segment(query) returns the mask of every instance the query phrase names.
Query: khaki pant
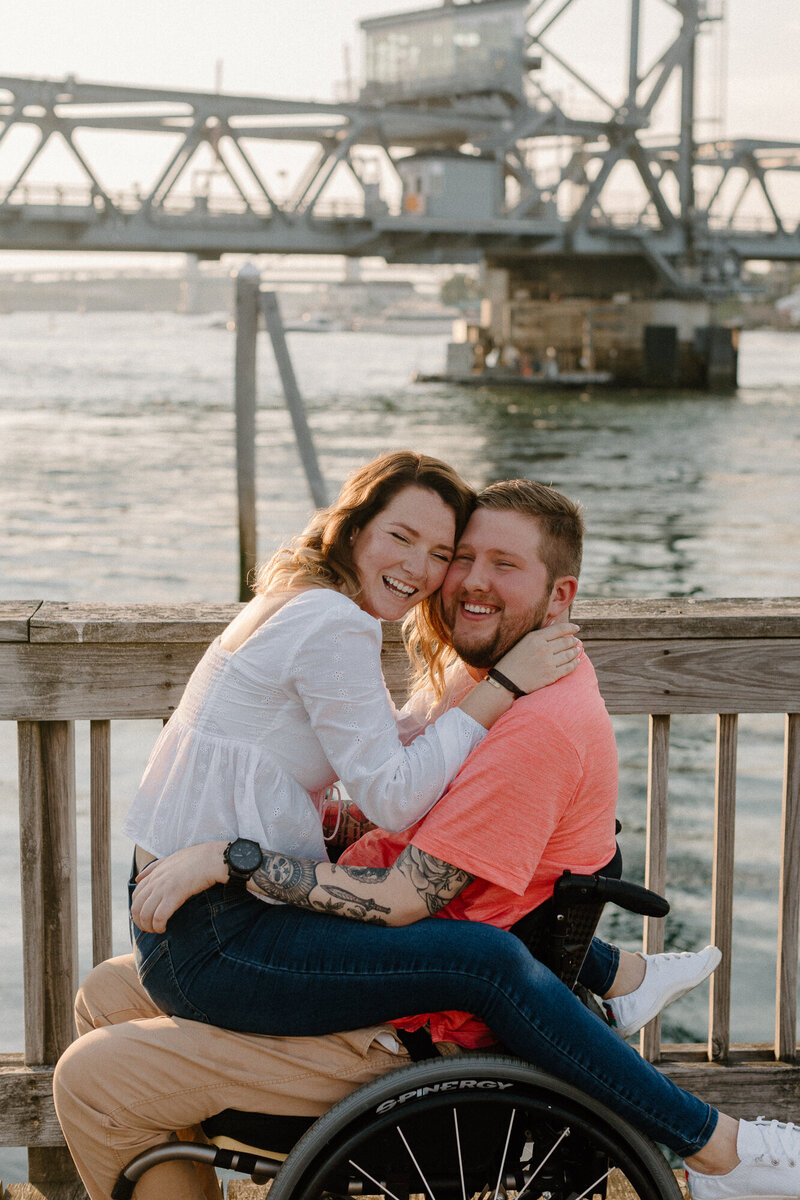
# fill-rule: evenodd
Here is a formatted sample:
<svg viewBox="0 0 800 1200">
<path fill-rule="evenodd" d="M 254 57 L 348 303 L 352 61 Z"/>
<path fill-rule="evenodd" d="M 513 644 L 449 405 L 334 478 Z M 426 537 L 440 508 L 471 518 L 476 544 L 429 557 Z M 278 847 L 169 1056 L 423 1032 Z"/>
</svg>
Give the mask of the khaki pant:
<svg viewBox="0 0 800 1200">
<path fill-rule="evenodd" d="M 411 1060 L 402 1047 L 395 1054 L 376 1039 L 390 1031 L 385 1025 L 317 1038 L 284 1038 L 239 1034 L 185 1019 L 164 1017 L 154 1006 L 138 981 L 132 955 L 115 958 L 95 968 L 83 983 L 75 1003 L 79 1036 L 56 1066 L 54 1081 L 55 1106 L 67 1143 L 91 1200 L 107 1200 L 120 1170 L 139 1152 L 178 1135 L 202 1141 L 198 1122 L 226 1108 L 315 1117 L 361 1085 Z M 220 1195 L 211 1171 L 175 1161 L 152 1169 L 136 1187 L 136 1200 L 197 1200 Z"/>
</svg>

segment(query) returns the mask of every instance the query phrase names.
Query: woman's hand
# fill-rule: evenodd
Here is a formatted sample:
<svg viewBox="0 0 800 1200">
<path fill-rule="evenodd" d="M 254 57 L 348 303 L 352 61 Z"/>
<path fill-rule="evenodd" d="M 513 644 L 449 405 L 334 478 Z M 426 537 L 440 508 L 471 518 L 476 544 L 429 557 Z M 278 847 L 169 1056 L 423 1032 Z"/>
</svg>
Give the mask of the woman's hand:
<svg viewBox="0 0 800 1200">
<path fill-rule="evenodd" d="M 575 636 L 580 627 L 568 620 L 564 620 L 527 633 L 495 664 L 499 671 L 526 693 L 533 691 L 557 681 L 574 670 L 578 663 L 582 649 L 581 643 Z"/>
<path fill-rule="evenodd" d="M 143 931 L 163 933 L 169 919 L 186 900 L 216 883 L 227 883 L 229 876 L 223 854 L 228 843 L 222 841 L 193 845 L 151 863 L 136 876 L 136 887 L 132 895 L 131 914 L 136 925 Z"/>
</svg>

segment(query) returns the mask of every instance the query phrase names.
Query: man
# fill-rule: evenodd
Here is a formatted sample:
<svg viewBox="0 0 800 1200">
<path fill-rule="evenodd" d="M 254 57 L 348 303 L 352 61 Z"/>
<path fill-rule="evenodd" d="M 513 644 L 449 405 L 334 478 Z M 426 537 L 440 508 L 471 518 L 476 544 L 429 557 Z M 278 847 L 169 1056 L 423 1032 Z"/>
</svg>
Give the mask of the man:
<svg viewBox="0 0 800 1200">
<path fill-rule="evenodd" d="M 548 896 L 562 869 L 593 870 L 611 859 L 616 792 L 616 758 L 613 735 L 589 662 L 584 659 L 576 671 L 557 685 L 515 703 L 468 762 L 448 794 L 416 828 L 396 836 L 374 831 L 343 856 L 339 866 L 302 862 L 267 853 L 250 886 L 270 896 L 345 915 L 401 924 L 432 914 L 507 926 Z M 116 966 L 117 1001 L 110 1003 L 99 986 L 85 989 L 77 1004 L 81 1029 L 133 1018 L 129 1024 L 100 1029 L 75 1044 L 58 1067 L 56 1103 L 71 1149 L 93 1199 L 107 1196 L 116 1173 L 139 1150 L 164 1139 L 164 1134 L 228 1106 L 313 1116 L 357 1084 L 407 1060 L 388 1026 L 315 1040 L 249 1037 L 152 1014 L 128 963 Z M 569 609 L 577 586 L 581 526 L 576 507 L 551 490 L 522 481 L 487 488 L 460 544 L 442 594 L 458 650 L 477 678 L 525 631 L 553 620 Z M 712 970 L 719 957 L 693 962 L 677 984 L 637 987 L 646 964 L 633 955 L 618 974 L 635 973 L 628 983 L 613 978 L 613 990 L 631 993 L 628 1006 L 645 1019 Z M 466 1014 L 442 1013 L 429 1017 L 434 1040 L 473 1048 L 492 1039 L 485 1027 Z M 168 1164 L 144 1178 L 136 1195 L 197 1196 L 197 1185 L 184 1164 Z M 182 898 L 157 886 L 143 888 L 133 912 L 144 928 L 165 920 Z M 98 1080 L 116 1065 L 113 1085 L 98 1089 Z M 399 1024 L 408 1028 L 426 1021 L 424 1017 Z M 729 1153 L 732 1130 L 723 1124 Z M 171 1171 L 170 1183 L 156 1174 Z"/>
</svg>

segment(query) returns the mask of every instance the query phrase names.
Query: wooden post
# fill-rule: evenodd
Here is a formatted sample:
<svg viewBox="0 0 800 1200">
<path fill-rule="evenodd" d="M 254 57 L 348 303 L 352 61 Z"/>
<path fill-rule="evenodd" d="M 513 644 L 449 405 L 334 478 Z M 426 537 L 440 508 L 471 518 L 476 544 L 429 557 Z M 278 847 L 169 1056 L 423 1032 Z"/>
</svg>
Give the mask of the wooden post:
<svg viewBox="0 0 800 1200">
<path fill-rule="evenodd" d="M 256 359 L 258 317 L 258 298 L 260 279 L 258 270 L 253 264 L 245 264 L 238 273 L 236 284 L 236 344 L 235 377 L 236 451 L 239 536 L 239 601 L 248 601 L 253 595 L 249 577 L 256 566 L 256 496 L 255 463 Z"/>
<path fill-rule="evenodd" d="M 738 716 L 734 714 L 720 714 L 717 718 L 714 823 L 714 850 L 712 876 L 711 942 L 722 951 L 722 961 L 711 977 L 709 997 L 709 1033 L 708 1054 L 711 1061 L 726 1061 L 729 1054 L 730 1040 L 731 964 L 733 949 L 732 925 L 734 885 L 734 850 Z"/>
<path fill-rule="evenodd" d="M 670 722 L 670 715 L 651 715 L 649 719 L 649 743 L 645 886 L 660 894 L 664 893 L 666 881 L 668 770 Z M 660 1057 L 660 1015 L 643 1027 L 640 1037 L 640 1049 L 643 1057 L 656 1063 Z M 644 951 L 649 954 L 660 953 L 664 945 L 663 921 L 644 917 Z"/>
<path fill-rule="evenodd" d="M 797 1058 L 798 939 L 800 928 L 800 767 L 800 713 L 789 713 L 786 717 L 783 803 L 782 816 L 782 852 L 781 856 L 775 1036 L 775 1057 L 782 1062 L 795 1062 Z"/>
<path fill-rule="evenodd" d="M 297 383 L 287 345 L 277 298 L 274 292 L 261 291 L 261 304 L 276 360 L 288 409 L 292 420 L 298 449 L 314 505 L 318 508 L 325 507 L 327 503 L 325 486 L 317 458 L 301 395 Z"/>
<path fill-rule="evenodd" d="M 97 965 L 112 955 L 112 904 L 110 850 L 110 721 L 90 721 L 90 805 L 91 827 L 91 884 L 93 964 Z"/>
<path fill-rule="evenodd" d="M 76 840 L 75 754 L 74 723 L 70 721 L 22 722 L 18 724 L 20 817 L 20 847 L 25 995 L 25 1065 L 54 1064 L 74 1038 L 73 1001 L 77 982 Z M 29 1179 L 33 1183 L 77 1178 L 68 1154 L 62 1148 L 29 1148 Z"/>
</svg>

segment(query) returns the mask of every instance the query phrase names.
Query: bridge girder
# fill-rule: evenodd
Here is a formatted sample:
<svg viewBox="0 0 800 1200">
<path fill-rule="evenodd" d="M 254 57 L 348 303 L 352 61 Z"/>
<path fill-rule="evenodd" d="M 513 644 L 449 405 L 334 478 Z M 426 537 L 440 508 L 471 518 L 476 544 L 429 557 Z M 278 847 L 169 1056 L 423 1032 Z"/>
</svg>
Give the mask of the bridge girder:
<svg viewBox="0 0 800 1200">
<path fill-rule="evenodd" d="M 529 73 L 526 94 L 459 95 L 429 105 L 312 101 L 0 76 L 0 246 L 15 249 L 181 251 L 211 258 L 228 252 L 381 255 L 393 261 L 463 261 L 483 255 L 644 257 L 668 293 L 691 294 L 729 291 L 745 258 L 800 260 L 799 211 L 788 211 L 773 182 L 800 170 L 800 143 L 745 139 L 696 143 L 693 134 L 694 51 L 699 30 L 715 17 L 705 0 L 667 0 L 678 21 L 673 37 L 650 65 L 640 65 L 639 28 L 643 0 L 630 0 L 628 75 L 621 102 L 614 102 L 552 46 L 552 34 L 559 20 L 581 0 L 536 0 L 530 17 L 527 49 L 555 62 L 593 98 L 599 119 L 576 118 Z M 406 155 L 435 152 L 495 159 L 506 180 L 499 209 L 475 219 L 408 213 L 384 189 L 398 191 L 398 165 Z M 116 191 L 103 182 L 103 171 L 81 139 L 86 132 L 134 133 L 164 142 L 164 159 L 145 189 Z M 289 142 L 317 150 L 280 197 L 259 157 L 270 144 L 276 157 Z M 35 184 L 37 166 L 54 138 L 62 143 L 83 184 Z M 679 83 L 681 112 L 677 135 L 656 141 L 648 134 L 655 112 L 673 82 Z M 633 214 L 615 207 L 608 182 L 622 163 L 637 178 L 642 200 Z M 332 181 L 344 171 L 356 186 L 356 202 L 331 208 Z M 33 138 L 26 156 L 7 167 L 13 134 L 24 127 Z M 745 196 L 758 195 L 769 224 L 763 229 L 743 212 Z M 203 185 L 180 189 L 199 161 L 210 162 Z M 556 160 L 545 172 L 540 165 L 544 155 Z"/>
</svg>

